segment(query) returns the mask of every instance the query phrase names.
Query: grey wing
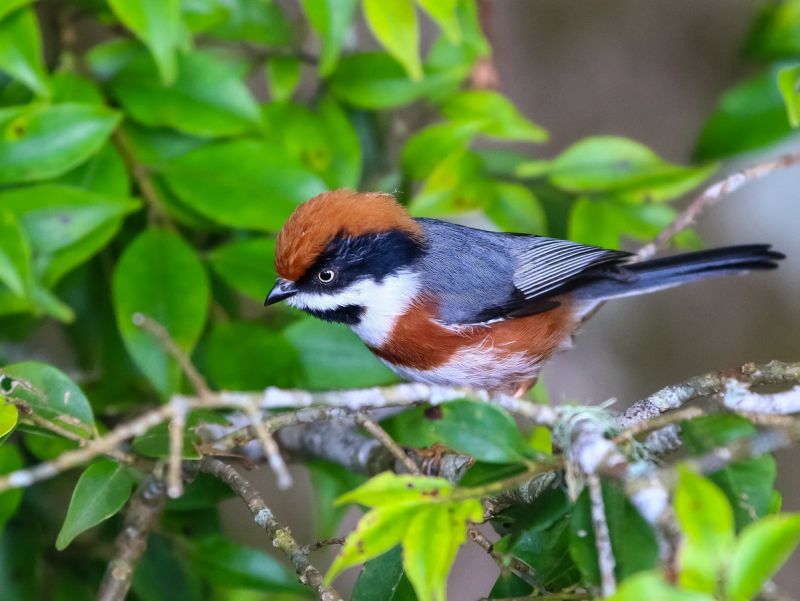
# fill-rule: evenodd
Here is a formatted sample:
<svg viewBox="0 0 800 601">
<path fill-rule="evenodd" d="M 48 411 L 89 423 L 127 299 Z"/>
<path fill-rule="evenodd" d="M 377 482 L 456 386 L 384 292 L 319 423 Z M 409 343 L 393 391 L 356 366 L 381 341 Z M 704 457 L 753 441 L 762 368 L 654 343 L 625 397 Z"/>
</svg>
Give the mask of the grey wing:
<svg viewBox="0 0 800 601">
<path fill-rule="evenodd" d="M 630 253 L 608 250 L 550 238 L 485 231 L 435 220 L 419 219 L 429 242 L 428 251 L 423 259 L 424 286 L 440 299 L 439 312 L 441 321 L 448 324 L 475 324 L 527 315 L 548 310 L 558 306 L 558 302 L 552 300 L 551 295 L 587 273 L 613 266 L 628 257 Z"/>
</svg>

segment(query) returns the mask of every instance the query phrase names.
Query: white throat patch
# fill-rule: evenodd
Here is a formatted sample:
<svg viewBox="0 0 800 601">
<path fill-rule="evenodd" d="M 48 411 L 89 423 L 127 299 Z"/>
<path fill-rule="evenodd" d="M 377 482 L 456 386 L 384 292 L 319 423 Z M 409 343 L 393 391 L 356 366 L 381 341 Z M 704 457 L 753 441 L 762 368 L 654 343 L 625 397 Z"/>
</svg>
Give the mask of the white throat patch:
<svg viewBox="0 0 800 601">
<path fill-rule="evenodd" d="M 380 283 L 370 279 L 359 280 L 345 289 L 331 294 L 307 293 L 299 293 L 287 300 L 288 304 L 296 308 L 320 311 L 328 311 L 352 305 L 363 306 L 365 310 L 359 323 L 351 328 L 368 346 L 379 347 L 387 341 L 398 317 L 406 311 L 417 295 L 420 286 L 418 275 L 408 271 L 401 271 L 396 274 L 384 277 Z"/>
</svg>

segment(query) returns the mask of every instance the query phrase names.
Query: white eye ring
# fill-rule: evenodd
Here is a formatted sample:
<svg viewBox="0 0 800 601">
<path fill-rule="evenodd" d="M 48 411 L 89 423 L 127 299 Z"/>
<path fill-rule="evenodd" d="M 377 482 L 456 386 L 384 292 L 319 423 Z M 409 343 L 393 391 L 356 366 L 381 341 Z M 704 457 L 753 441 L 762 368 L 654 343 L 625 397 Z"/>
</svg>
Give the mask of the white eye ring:
<svg viewBox="0 0 800 601">
<path fill-rule="evenodd" d="M 319 281 L 325 284 L 331 283 L 335 278 L 336 275 L 334 271 L 330 269 L 326 269 L 319 272 L 318 277 Z"/>
</svg>

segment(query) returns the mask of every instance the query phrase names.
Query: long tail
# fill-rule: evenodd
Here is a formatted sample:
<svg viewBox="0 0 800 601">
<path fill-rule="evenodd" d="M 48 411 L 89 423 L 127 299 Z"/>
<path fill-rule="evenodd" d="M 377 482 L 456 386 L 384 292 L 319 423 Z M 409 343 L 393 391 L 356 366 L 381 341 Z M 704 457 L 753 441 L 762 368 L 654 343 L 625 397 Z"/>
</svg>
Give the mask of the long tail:
<svg viewBox="0 0 800 601">
<path fill-rule="evenodd" d="M 769 244 L 731 246 L 677 255 L 623 266 L 618 274 L 610 274 L 588 282 L 575 290 L 576 297 L 582 300 L 596 301 L 648 293 L 712 277 L 744 274 L 754 270 L 770 270 L 778 267 L 777 261 L 786 258 L 782 253 L 770 250 Z"/>
</svg>

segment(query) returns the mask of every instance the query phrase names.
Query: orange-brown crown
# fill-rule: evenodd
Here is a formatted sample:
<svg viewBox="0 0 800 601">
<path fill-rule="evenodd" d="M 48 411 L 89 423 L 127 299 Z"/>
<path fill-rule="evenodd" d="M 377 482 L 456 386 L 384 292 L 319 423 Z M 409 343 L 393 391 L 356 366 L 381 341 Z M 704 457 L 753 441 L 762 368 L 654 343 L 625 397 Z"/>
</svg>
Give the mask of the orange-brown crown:
<svg viewBox="0 0 800 601">
<path fill-rule="evenodd" d="M 395 200 L 390 194 L 363 192 L 341 189 L 320 194 L 305 202 L 296 209 L 284 225 L 276 240 L 275 261 L 276 272 L 280 277 L 294 281 L 300 278 L 315 261 L 333 239 L 338 235 L 351 236 L 400 230 L 417 239 L 422 239 L 422 229 Z"/>
</svg>

